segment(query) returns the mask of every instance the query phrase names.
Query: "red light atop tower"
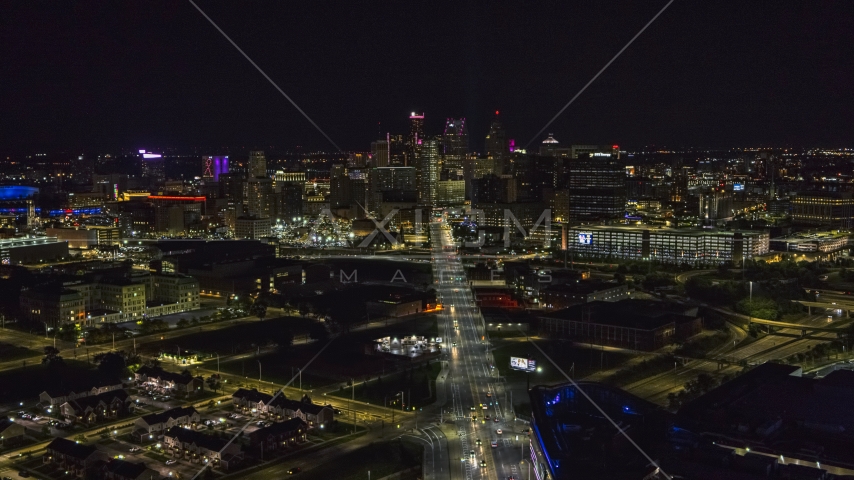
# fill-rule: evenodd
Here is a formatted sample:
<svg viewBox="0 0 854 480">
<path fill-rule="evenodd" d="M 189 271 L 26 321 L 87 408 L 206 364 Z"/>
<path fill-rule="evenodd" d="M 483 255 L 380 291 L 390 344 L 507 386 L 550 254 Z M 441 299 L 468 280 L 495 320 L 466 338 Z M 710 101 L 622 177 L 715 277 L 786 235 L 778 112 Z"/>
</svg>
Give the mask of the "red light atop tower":
<svg viewBox="0 0 854 480">
<path fill-rule="evenodd" d="M 619 148 L 619 146 L 617 145 L 613 145 L 612 148 L 616 150 L 620 149 Z"/>
<path fill-rule="evenodd" d="M 495 112 L 495 115 L 499 115 L 499 111 L 497 109 Z"/>
</svg>

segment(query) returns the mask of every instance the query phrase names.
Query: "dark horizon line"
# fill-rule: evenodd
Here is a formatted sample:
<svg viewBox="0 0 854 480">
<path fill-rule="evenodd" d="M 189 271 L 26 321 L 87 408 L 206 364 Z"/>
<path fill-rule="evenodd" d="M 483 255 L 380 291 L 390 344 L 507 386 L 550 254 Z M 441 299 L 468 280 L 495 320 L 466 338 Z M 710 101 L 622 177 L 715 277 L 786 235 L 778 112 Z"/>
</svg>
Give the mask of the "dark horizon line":
<svg viewBox="0 0 854 480">
<path fill-rule="evenodd" d="M 174 146 L 146 148 L 150 152 L 163 154 L 168 156 L 179 155 L 190 155 L 213 156 L 227 154 L 231 151 L 236 151 L 237 156 L 255 150 L 294 154 L 315 154 L 344 155 L 352 153 L 370 153 L 370 149 L 350 149 L 339 151 L 316 149 L 309 149 L 300 145 L 283 148 L 273 145 L 246 147 L 248 146 L 232 147 L 228 146 L 212 147 L 178 147 Z M 718 151 L 781 150 L 789 149 L 798 151 L 817 150 L 850 150 L 854 155 L 854 147 L 846 146 L 804 146 L 782 145 L 724 146 L 687 146 L 659 145 L 649 144 L 649 145 L 626 147 L 620 146 L 620 151 L 633 154 L 667 153 L 660 150 L 668 150 L 677 153 L 704 151 Z M 91 149 L 59 149 L 38 150 L 27 152 L 19 150 L 0 153 L 0 160 L 13 159 L 20 159 L 14 157 L 42 155 L 48 156 L 63 155 L 115 155 L 136 154 L 140 148 L 134 147 L 121 147 L 112 149 L 106 149 L 101 153 L 92 153 Z M 564 147 L 574 145 L 599 145 L 591 141 L 590 143 L 563 143 L 559 145 Z M 536 151 L 530 151 L 525 154 L 537 154 L 539 147 Z M 480 154 L 485 152 L 468 151 L 468 153 Z M 200 150 L 205 150 L 205 153 L 196 153 Z"/>
</svg>

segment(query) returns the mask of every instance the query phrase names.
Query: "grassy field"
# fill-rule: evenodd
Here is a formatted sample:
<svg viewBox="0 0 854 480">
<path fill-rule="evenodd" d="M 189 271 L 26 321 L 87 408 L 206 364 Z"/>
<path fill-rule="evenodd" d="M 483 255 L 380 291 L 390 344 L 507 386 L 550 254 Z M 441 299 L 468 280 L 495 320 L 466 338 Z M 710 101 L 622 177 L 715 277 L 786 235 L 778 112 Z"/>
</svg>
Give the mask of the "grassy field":
<svg viewBox="0 0 854 480">
<path fill-rule="evenodd" d="M 187 334 L 178 338 L 147 343 L 139 347 L 140 352 L 149 355 L 154 355 L 160 352 L 174 352 L 179 345 L 182 350 L 196 351 L 203 353 L 215 353 L 226 354 L 250 351 L 259 346 L 265 346 L 275 341 L 281 335 L 289 331 L 294 335 L 301 335 L 307 332 L 309 327 L 315 320 L 299 317 L 281 317 L 262 321 L 240 324 L 217 330 L 191 333 L 192 328 L 187 329 Z"/>
<path fill-rule="evenodd" d="M 493 353 L 497 367 L 509 382 L 518 381 L 526 381 L 526 375 L 530 375 L 530 385 L 565 382 L 566 378 L 530 343 L 522 341 L 494 340 L 495 349 Z M 573 378 L 582 378 L 595 372 L 600 369 L 612 368 L 621 364 L 630 358 L 630 354 L 622 352 L 604 350 L 579 345 L 569 341 L 537 339 L 536 342 L 557 365 Z M 529 374 L 521 371 L 510 370 L 510 356 L 521 357 L 528 357 L 537 361 L 537 365 L 540 371 Z"/>
<path fill-rule="evenodd" d="M 0 361 L 9 361 L 18 359 L 29 358 L 40 354 L 43 352 L 38 352 L 27 348 L 7 343 L 0 343 Z"/>
<path fill-rule="evenodd" d="M 348 334 L 335 338 L 332 343 L 302 374 L 302 385 L 304 390 L 341 382 L 342 385 L 352 378 L 362 381 L 402 368 L 410 364 L 406 357 L 394 358 L 383 356 L 365 355 L 365 349 L 374 339 L 389 336 L 417 335 L 437 336 L 436 320 L 434 316 L 416 318 L 408 322 L 375 329 L 353 331 Z M 317 342 L 304 345 L 298 345 L 285 350 L 238 361 L 221 363 L 221 370 L 228 373 L 246 376 L 248 384 L 258 379 L 259 371 L 258 361 L 260 360 L 262 380 L 283 384 L 290 380 L 292 375 L 316 355 L 325 344 Z M 298 378 L 292 386 L 299 386 Z"/>
<path fill-rule="evenodd" d="M 404 371 L 372 380 L 366 383 L 358 384 L 353 392 L 348 388 L 344 388 L 337 392 L 332 394 L 341 398 L 352 398 L 353 393 L 356 400 L 377 404 L 384 404 L 387 400 L 393 402 L 399 400 L 394 396 L 402 391 L 407 397 L 407 403 L 411 402 L 410 406 L 421 407 L 432 404 L 435 400 L 435 381 L 441 369 L 441 365 L 437 362 L 429 365 L 423 364 Z M 400 405 L 398 402 L 392 405 Z"/>
<path fill-rule="evenodd" d="M 46 366 L 41 364 L 28 366 L 12 370 L 0 371 L 0 403 L 15 402 L 24 402 L 29 405 L 36 401 L 39 394 L 45 390 L 47 386 L 53 386 L 71 389 L 97 381 L 100 377 L 99 372 L 85 362 L 70 360 L 65 359 L 66 366 L 57 373 L 52 374 Z"/>
<path fill-rule="evenodd" d="M 371 478 L 381 478 L 397 472 L 422 465 L 423 447 L 417 446 L 398 440 L 394 441 L 371 444 L 336 458 L 334 462 L 329 462 L 319 467 L 307 471 L 301 474 L 301 478 L 308 480 L 325 480 L 329 479 L 344 480 L 362 480 L 368 478 L 369 469 Z"/>
</svg>

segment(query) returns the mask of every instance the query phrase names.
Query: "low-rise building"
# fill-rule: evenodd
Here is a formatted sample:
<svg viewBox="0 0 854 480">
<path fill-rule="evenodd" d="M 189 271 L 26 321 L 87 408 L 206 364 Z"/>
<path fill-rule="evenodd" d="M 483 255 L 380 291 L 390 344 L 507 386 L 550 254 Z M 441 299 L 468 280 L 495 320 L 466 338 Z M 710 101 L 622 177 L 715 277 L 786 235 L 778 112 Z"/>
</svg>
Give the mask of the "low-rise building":
<svg viewBox="0 0 854 480">
<path fill-rule="evenodd" d="M 15 237 L 16 238 L 0 239 L 0 263 L 5 264 L 14 265 L 26 263 L 44 263 L 68 258 L 68 243 L 59 241 L 54 237 L 31 237 L 27 238 Z"/>
<path fill-rule="evenodd" d="M 223 468 L 227 470 L 230 465 L 220 462 L 226 456 L 234 458 L 242 455 L 240 445 L 236 442 L 195 431 L 191 429 L 176 426 L 169 429 L 165 432 L 163 442 L 166 446 L 168 452 L 175 458 L 180 458 L 193 463 Z"/>
<path fill-rule="evenodd" d="M 92 445 L 85 445 L 63 438 L 55 438 L 46 446 L 46 452 L 43 456 L 43 463 L 48 464 L 53 464 L 64 470 L 70 475 L 78 477 L 84 477 L 88 472 L 92 471 L 102 462 L 106 461 L 108 457 L 105 453 L 98 450 L 96 446 Z"/>
<path fill-rule="evenodd" d="M 17 445 L 23 441 L 26 430 L 24 426 L 8 418 L 0 419 L 0 445 L 5 446 L 3 447 Z"/>
<path fill-rule="evenodd" d="M 84 297 L 87 311 L 103 309 L 124 313 L 127 320 L 141 319 L 146 312 L 146 287 L 143 283 L 120 277 L 113 278 L 103 278 L 94 283 L 69 284 L 68 288 L 79 291 Z"/>
<path fill-rule="evenodd" d="M 306 396 L 301 400 L 290 400 L 280 394 L 275 397 L 258 391 L 254 389 L 249 390 L 241 388 L 232 395 L 233 404 L 237 410 L 246 415 L 251 415 L 274 420 L 278 422 L 294 418 L 300 418 L 310 427 L 316 427 L 330 425 L 333 420 L 334 413 L 331 407 L 324 405 L 317 405 L 312 403 L 310 398 Z"/>
<path fill-rule="evenodd" d="M 72 389 L 60 386 L 50 386 L 39 395 L 39 403 L 44 406 L 55 407 L 59 407 L 64 403 L 70 401 L 111 391 L 119 390 L 123 388 L 121 381 L 115 380 L 110 381 L 91 382 Z"/>
<path fill-rule="evenodd" d="M 101 467 L 100 478 L 107 480 L 155 480 L 160 478 L 160 473 L 148 467 L 143 463 L 137 463 L 126 461 L 119 459 L 112 459 Z"/>
<path fill-rule="evenodd" d="M 494 307 L 515 308 L 519 306 L 518 301 L 514 298 L 513 293 L 510 289 L 494 287 L 479 287 L 474 290 L 475 303 L 480 307 Z"/>
<path fill-rule="evenodd" d="M 132 407 L 132 403 L 130 397 L 124 389 L 120 389 L 80 398 L 67 401 L 61 405 L 60 410 L 62 414 L 68 421 L 89 424 L 95 423 L 96 421 L 108 419 L 115 419 L 127 414 Z"/>
<path fill-rule="evenodd" d="M 384 317 L 400 317 L 420 313 L 423 309 L 423 301 L 420 295 L 412 295 L 390 294 L 385 297 L 367 301 L 366 306 L 368 313 L 372 315 Z"/>
<path fill-rule="evenodd" d="M 95 226 L 81 226 L 74 227 L 47 228 L 46 233 L 50 236 L 55 237 L 60 241 L 64 241 L 68 242 L 68 247 L 74 249 L 89 249 L 101 246 L 115 246 L 119 245 L 121 237 L 119 227 Z"/>
<path fill-rule="evenodd" d="M 740 263 L 744 259 L 751 259 L 769 252 L 769 233 L 753 231 L 728 231 L 712 229 L 681 229 L 622 226 L 587 225 L 567 228 L 568 247 L 574 254 L 593 259 L 618 260 L 639 260 L 675 264 L 704 265 L 715 265 L 725 263 Z"/>
<path fill-rule="evenodd" d="M 595 301 L 604 301 L 611 302 L 624 300 L 630 297 L 627 285 L 614 282 L 607 282 L 599 280 L 586 280 L 575 283 L 568 283 L 548 286 L 540 290 L 539 304 L 542 308 L 551 309 L 560 309 L 582 303 L 587 303 Z"/>
<path fill-rule="evenodd" d="M 698 308 L 652 301 L 626 300 L 619 302 L 598 301 L 582 304 L 538 315 L 540 334 L 562 338 L 568 338 L 579 342 L 645 351 L 652 351 L 673 343 L 684 340 L 700 332 L 702 328 L 702 318 L 698 316 Z"/>
<path fill-rule="evenodd" d="M 300 418 L 293 418 L 282 422 L 275 423 L 268 427 L 261 428 L 254 431 L 249 434 L 250 446 L 255 447 L 259 447 L 263 452 L 274 451 L 281 449 L 285 447 L 305 442 L 308 429 L 308 425 Z"/>
<path fill-rule="evenodd" d="M 20 310 L 24 317 L 32 321 L 46 324 L 55 328 L 66 323 L 79 323 L 85 321 L 85 302 L 83 296 L 78 292 L 72 289 L 64 288 L 59 285 L 42 285 L 22 290 L 19 299 Z"/>
<path fill-rule="evenodd" d="M 134 423 L 135 430 L 132 434 L 137 440 L 153 439 L 153 436 L 161 434 L 171 428 L 178 426 L 193 426 L 199 423 L 201 419 L 199 413 L 192 407 L 178 407 L 159 413 L 146 415 L 137 419 Z"/>
<path fill-rule="evenodd" d="M 144 388 L 164 392 L 174 393 L 183 396 L 189 396 L 201 392 L 203 389 L 204 383 L 202 378 L 165 371 L 159 368 L 153 368 L 148 366 L 144 366 L 135 371 L 135 379 L 138 385 Z"/>
<path fill-rule="evenodd" d="M 271 234 L 271 220 L 267 217 L 262 218 L 256 217 L 249 216 L 245 217 L 237 217 L 235 224 L 235 238 L 242 239 L 258 239 L 270 236 Z"/>
</svg>

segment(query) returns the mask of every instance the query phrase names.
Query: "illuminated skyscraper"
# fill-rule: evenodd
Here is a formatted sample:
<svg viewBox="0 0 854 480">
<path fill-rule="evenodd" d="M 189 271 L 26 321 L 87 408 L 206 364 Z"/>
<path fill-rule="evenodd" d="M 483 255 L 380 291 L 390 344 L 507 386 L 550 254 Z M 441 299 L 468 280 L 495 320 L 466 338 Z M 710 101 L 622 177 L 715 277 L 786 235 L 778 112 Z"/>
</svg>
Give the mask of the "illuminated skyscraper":
<svg viewBox="0 0 854 480">
<path fill-rule="evenodd" d="M 442 139 L 442 146 L 443 168 L 458 170 L 461 175 L 463 164 L 468 152 L 468 134 L 466 126 L 465 119 L 447 119 Z"/>
<path fill-rule="evenodd" d="M 267 177 L 267 169 L 265 153 L 262 151 L 249 151 L 248 170 L 248 175 L 250 178 L 255 177 Z"/>
<path fill-rule="evenodd" d="M 424 140 L 424 113 L 417 114 L 415 111 L 410 116 L 410 132 L 407 141 L 407 165 L 412 165 L 418 155 L 418 151 L 421 147 Z"/>
<path fill-rule="evenodd" d="M 597 147 L 597 152 L 580 154 L 579 158 L 574 158 L 569 161 L 569 213 L 570 221 L 574 223 L 618 219 L 623 217 L 626 203 L 625 166 L 620 159 L 618 147 L 614 145 L 613 147 Z"/>
<path fill-rule="evenodd" d="M 247 180 L 243 184 L 243 189 L 244 193 L 243 197 L 245 209 L 249 215 L 259 218 L 269 218 L 271 215 L 271 204 L 273 200 L 273 188 L 272 179 L 268 178 L 264 178 L 254 177 Z"/>
<path fill-rule="evenodd" d="M 382 167 L 389 167 L 389 142 L 385 140 L 379 140 L 371 143 L 371 149 L 372 155 L 371 162 L 371 166 L 375 168 Z"/>
<path fill-rule="evenodd" d="M 495 111 L 495 116 L 485 140 L 485 151 L 488 157 L 494 158 L 494 173 L 497 175 L 503 175 L 504 161 L 509 152 L 509 146 L 505 129 L 499 118 L 499 111 Z"/>
<path fill-rule="evenodd" d="M 416 161 L 416 185 L 419 195 L 419 203 L 425 205 L 434 205 L 436 200 L 437 184 L 439 177 L 439 141 L 435 139 L 423 140 L 417 152 Z"/>
<path fill-rule="evenodd" d="M 389 166 L 414 166 L 412 165 L 407 165 L 407 143 L 405 135 L 395 135 L 387 134 L 387 138 L 389 149 Z"/>
</svg>

